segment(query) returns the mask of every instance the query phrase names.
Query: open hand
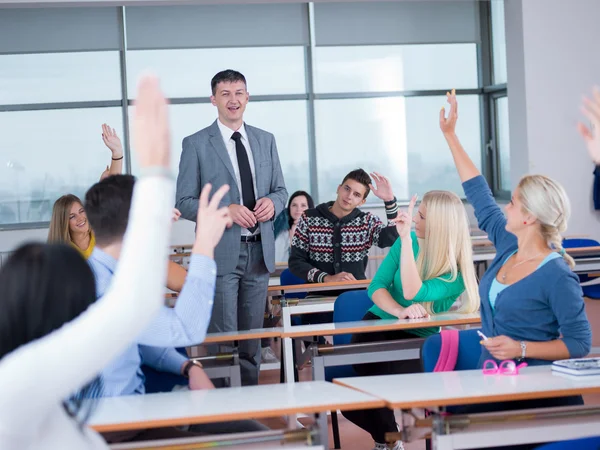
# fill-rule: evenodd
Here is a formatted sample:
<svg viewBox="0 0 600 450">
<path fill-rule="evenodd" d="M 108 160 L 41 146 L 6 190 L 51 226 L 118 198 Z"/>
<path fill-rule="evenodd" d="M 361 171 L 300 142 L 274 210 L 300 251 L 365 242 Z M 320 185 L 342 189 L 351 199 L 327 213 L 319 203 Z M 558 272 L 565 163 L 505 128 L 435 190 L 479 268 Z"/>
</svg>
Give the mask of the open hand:
<svg viewBox="0 0 600 450">
<path fill-rule="evenodd" d="M 450 110 L 446 119 L 445 113 L 445 109 L 446 108 L 442 107 L 439 118 L 440 126 L 441 131 L 445 134 L 451 134 L 455 133 L 456 125 L 458 117 L 458 106 L 456 98 L 455 89 L 452 89 L 452 91 L 446 93 L 447 101 L 450 105 Z"/>
<path fill-rule="evenodd" d="M 600 165 L 600 91 L 598 87 L 594 87 L 592 98 L 584 97 L 581 111 L 590 122 L 591 127 L 589 128 L 581 122 L 578 123 L 578 130 L 585 142 L 588 149 L 588 152 L 591 158 L 596 165 Z"/>
<path fill-rule="evenodd" d="M 107 124 L 102 124 L 102 137 L 104 144 L 110 149 L 113 158 L 121 158 L 123 155 L 123 149 L 121 141 L 118 136 L 114 128 L 109 127 Z"/>
<path fill-rule="evenodd" d="M 385 202 L 392 201 L 394 197 L 393 191 L 389 179 L 382 175 L 376 172 L 370 174 L 371 178 L 375 180 L 376 186 L 370 184 L 369 186 L 374 195 L 379 198 Z"/>
<path fill-rule="evenodd" d="M 199 253 L 213 258 L 214 249 L 219 242 L 226 228 L 231 226 L 233 222 L 228 207 L 219 208 L 220 203 L 224 196 L 229 190 L 229 185 L 224 185 L 216 191 L 209 202 L 209 197 L 212 187 L 210 183 L 207 183 L 202 190 L 200 195 L 198 212 L 196 221 L 197 225 L 196 238 L 193 249 L 193 253 Z"/>
</svg>

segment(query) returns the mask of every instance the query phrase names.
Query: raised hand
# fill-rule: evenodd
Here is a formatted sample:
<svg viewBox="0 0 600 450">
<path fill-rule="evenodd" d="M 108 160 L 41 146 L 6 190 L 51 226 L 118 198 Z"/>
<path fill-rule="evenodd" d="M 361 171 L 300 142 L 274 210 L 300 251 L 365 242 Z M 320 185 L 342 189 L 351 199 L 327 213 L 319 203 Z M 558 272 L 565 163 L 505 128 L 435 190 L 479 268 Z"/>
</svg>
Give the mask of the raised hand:
<svg viewBox="0 0 600 450">
<path fill-rule="evenodd" d="M 394 198 L 393 190 L 389 181 L 386 177 L 376 172 L 370 174 L 371 178 L 375 180 L 376 186 L 370 184 L 369 186 L 373 194 L 385 202 L 392 201 Z"/>
<path fill-rule="evenodd" d="M 456 98 L 455 89 L 452 89 L 452 91 L 446 93 L 447 101 L 450 105 L 450 110 L 446 119 L 446 112 L 443 106 L 441 110 L 439 119 L 441 131 L 445 134 L 454 134 L 458 117 L 458 106 Z"/>
<path fill-rule="evenodd" d="M 141 78 L 138 84 L 138 93 L 136 98 L 133 125 L 135 144 L 135 149 L 141 168 L 161 166 L 168 169 L 170 165 L 170 136 L 168 118 L 167 102 L 160 88 L 158 78 L 147 74 Z"/>
<path fill-rule="evenodd" d="M 228 207 L 219 208 L 220 203 L 224 196 L 229 190 L 229 185 L 224 185 L 216 191 L 209 202 L 209 196 L 212 188 L 211 184 L 207 183 L 202 190 L 200 195 L 197 219 L 196 239 L 192 251 L 212 258 L 214 255 L 214 249 L 219 242 L 226 228 L 230 227 L 233 223 Z"/>
<path fill-rule="evenodd" d="M 102 124 L 102 139 L 104 143 L 110 150 L 113 158 L 121 158 L 123 155 L 123 148 L 120 140 L 114 128 L 109 127 L 107 124 Z"/>
<path fill-rule="evenodd" d="M 580 134 L 581 134 L 587 146 L 589 155 L 596 165 L 600 165 L 600 91 L 598 87 L 594 87 L 591 99 L 587 97 L 583 97 L 583 103 L 581 110 L 585 117 L 590 121 L 591 129 L 589 128 L 580 121 L 577 126 Z"/>
<path fill-rule="evenodd" d="M 415 194 L 412 198 L 409 204 L 407 211 L 399 211 L 398 216 L 394 219 L 390 221 L 395 224 L 400 238 L 403 239 L 410 235 L 411 229 L 412 228 L 413 210 L 417 200 L 418 196 Z"/>
</svg>

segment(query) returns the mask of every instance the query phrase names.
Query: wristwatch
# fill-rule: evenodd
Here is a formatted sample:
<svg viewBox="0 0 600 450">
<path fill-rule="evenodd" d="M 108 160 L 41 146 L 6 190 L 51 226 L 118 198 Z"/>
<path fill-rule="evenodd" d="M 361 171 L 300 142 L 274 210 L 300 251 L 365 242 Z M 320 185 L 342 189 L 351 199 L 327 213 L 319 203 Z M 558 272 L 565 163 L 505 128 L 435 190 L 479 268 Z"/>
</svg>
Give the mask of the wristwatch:
<svg viewBox="0 0 600 450">
<path fill-rule="evenodd" d="M 182 373 L 184 377 L 189 378 L 189 372 L 193 366 L 196 366 L 200 368 L 203 368 L 201 362 L 196 360 L 191 359 L 186 362 L 186 363 L 183 369 Z"/>
<path fill-rule="evenodd" d="M 520 341 L 521 353 L 521 355 L 519 359 L 525 359 L 526 355 L 526 353 L 527 345 L 525 341 Z"/>
</svg>

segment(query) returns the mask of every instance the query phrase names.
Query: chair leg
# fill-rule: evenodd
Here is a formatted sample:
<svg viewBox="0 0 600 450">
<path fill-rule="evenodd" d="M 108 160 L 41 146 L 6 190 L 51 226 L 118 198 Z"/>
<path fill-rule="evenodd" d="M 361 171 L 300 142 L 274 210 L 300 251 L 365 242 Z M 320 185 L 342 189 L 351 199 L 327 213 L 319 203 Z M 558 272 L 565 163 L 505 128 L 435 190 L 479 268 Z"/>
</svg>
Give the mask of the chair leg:
<svg viewBox="0 0 600 450">
<path fill-rule="evenodd" d="M 331 411 L 331 419 L 333 436 L 334 444 L 334 449 L 341 449 L 340 437 L 339 430 L 337 411 L 333 410 L 335 411 Z"/>
</svg>

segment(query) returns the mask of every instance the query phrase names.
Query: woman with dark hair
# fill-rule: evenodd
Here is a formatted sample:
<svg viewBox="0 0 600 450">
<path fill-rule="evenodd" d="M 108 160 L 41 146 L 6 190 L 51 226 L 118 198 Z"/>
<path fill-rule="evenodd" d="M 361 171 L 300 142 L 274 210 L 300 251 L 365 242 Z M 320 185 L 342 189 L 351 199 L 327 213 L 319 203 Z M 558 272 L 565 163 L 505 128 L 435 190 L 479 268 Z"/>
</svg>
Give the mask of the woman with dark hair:
<svg viewBox="0 0 600 450">
<path fill-rule="evenodd" d="M 276 248 L 276 262 L 287 262 L 289 258 L 291 245 L 291 241 L 294 235 L 298 221 L 304 212 L 305 210 L 314 208 L 314 202 L 311 196 L 306 191 L 296 191 L 290 196 L 287 207 L 285 211 L 287 215 L 287 228 L 280 230 L 278 234 L 276 232 L 275 250 Z"/>
<path fill-rule="evenodd" d="M 141 175 L 136 185 L 129 225 L 131 232 L 126 234 L 118 269 L 107 294 L 96 302 L 95 282 L 91 269 L 72 247 L 62 244 L 30 244 L 19 247 L 0 272 L 0 384 L 3 388 L 0 401 L 0 449 L 23 449 L 60 448 L 93 449 L 107 449 L 106 445 L 99 435 L 83 425 L 89 410 L 82 417 L 81 403 L 75 399 L 64 401 L 94 380 L 101 369 L 116 357 L 147 325 L 163 303 L 172 199 L 174 195 L 174 181 L 169 171 L 170 155 L 166 102 L 155 78 L 145 77 L 140 81 L 134 124 Z"/>
</svg>

